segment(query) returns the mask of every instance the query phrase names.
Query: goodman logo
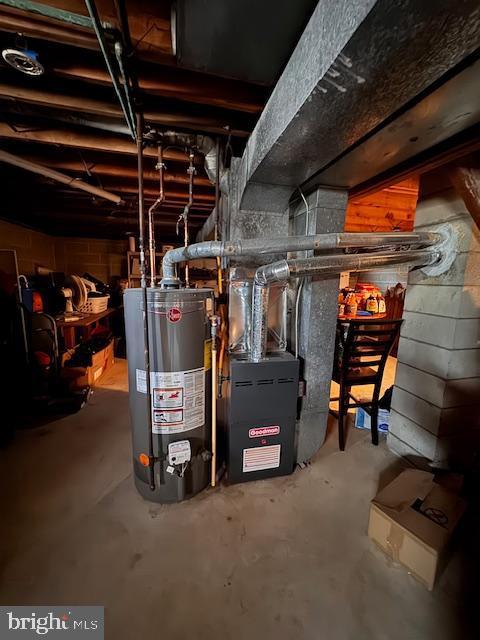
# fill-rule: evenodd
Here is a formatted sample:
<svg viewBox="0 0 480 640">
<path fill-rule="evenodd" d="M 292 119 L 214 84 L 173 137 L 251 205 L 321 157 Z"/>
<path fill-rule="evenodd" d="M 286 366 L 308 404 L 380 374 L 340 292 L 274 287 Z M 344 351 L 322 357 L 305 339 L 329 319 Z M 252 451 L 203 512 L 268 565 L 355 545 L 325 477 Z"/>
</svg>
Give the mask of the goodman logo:
<svg viewBox="0 0 480 640">
<path fill-rule="evenodd" d="M 269 427 L 254 428 L 249 430 L 249 438 L 253 438 L 271 436 L 280 434 L 280 426 L 267 426 Z"/>
<path fill-rule="evenodd" d="M 39 607 L 17 606 L 19 607 L 0 608 L 0 640 L 15 638 L 19 640 L 47 636 L 56 639 L 71 638 L 73 634 L 78 638 L 87 637 L 91 640 L 104 640 L 104 608 L 99 606 L 45 607 Z"/>
</svg>

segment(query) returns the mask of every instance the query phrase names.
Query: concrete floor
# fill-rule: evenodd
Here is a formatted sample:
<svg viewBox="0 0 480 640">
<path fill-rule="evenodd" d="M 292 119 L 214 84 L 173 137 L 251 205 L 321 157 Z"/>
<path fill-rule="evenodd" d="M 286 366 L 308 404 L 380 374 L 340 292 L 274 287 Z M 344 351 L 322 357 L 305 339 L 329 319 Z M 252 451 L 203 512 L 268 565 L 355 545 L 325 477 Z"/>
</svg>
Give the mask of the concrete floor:
<svg viewBox="0 0 480 640">
<path fill-rule="evenodd" d="M 125 363 L 120 361 L 105 377 L 88 405 L 78 414 L 18 434 L 12 446 L 0 453 L 2 506 L 2 577 L 0 591 L 1 604 L 101 604 L 106 606 L 106 637 L 112 639 L 163 638 L 225 640 L 268 639 L 393 640 L 471 638 L 460 601 L 467 598 L 462 553 L 456 551 L 433 594 L 428 592 L 401 568 L 392 565 L 366 536 L 370 498 L 400 470 L 403 463 L 382 445 L 375 449 L 369 442 L 369 434 L 351 428 L 345 453 L 337 451 L 335 432 L 309 466 L 287 477 L 205 491 L 190 502 L 166 507 L 144 502 L 133 488 L 130 459 L 130 442 Z"/>
</svg>

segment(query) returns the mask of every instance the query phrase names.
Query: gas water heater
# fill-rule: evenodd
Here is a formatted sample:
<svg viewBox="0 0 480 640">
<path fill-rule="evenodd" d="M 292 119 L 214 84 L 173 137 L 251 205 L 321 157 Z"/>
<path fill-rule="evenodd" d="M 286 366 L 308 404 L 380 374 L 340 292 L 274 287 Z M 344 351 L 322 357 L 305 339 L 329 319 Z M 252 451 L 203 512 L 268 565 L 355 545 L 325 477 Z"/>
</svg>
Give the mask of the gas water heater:
<svg viewBox="0 0 480 640">
<path fill-rule="evenodd" d="M 133 447 L 134 478 L 137 489 L 146 499 L 161 503 L 176 502 L 189 498 L 205 488 L 210 479 L 211 450 L 211 343 L 207 306 L 214 296 L 211 289 L 170 289 L 148 288 L 146 292 L 149 345 L 150 389 L 148 389 L 145 367 L 144 333 L 143 314 L 143 289 L 127 289 L 124 299 Z M 150 391 L 151 419 L 151 437 L 146 394 Z M 153 465 L 153 476 L 149 464 Z"/>
</svg>

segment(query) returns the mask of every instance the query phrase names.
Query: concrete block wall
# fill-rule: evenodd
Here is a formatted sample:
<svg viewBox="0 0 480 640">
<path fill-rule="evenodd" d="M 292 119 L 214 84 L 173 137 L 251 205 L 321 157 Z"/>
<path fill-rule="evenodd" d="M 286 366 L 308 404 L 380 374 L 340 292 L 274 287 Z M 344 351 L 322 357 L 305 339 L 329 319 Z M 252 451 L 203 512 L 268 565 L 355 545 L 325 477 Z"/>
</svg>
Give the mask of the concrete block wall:
<svg viewBox="0 0 480 640">
<path fill-rule="evenodd" d="M 51 269 L 55 269 L 56 258 L 55 257 L 55 246 L 54 239 L 50 236 L 46 234 L 38 232 L 23 226 L 0 220 L 0 249 L 11 249 L 16 250 L 19 273 L 27 275 L 34 274 L 37 266 L 42 266 Z"/>
<path fill-rule="evenodd" d="M 406 287 L 408 279 L 408 267 L 404 265 L 399 265 L 396 267 L 391 269 L 375 270 L 367 272 L 361 272 L 357 274 L 352 273 L 350 279 L 350 286 L 355 286 L 356 283 L 371 283 L 376 285 L 384 294 L 388 288 L 395 287 L 396 284 L 399 283 Z"/>
<path fill-rule="evenodd" d="M 55 246 L 56 266 L 57 270 L 70 274 L 81 274 L 87 272 L 107 283 L 114 277 L 127 277 L 127 252 L 128 248 L 126 240 L 117 240 L 82 238 L 55 238 Z"/>
<path fill-rule="evenodd" d="M 457 251 L 455 261 L 448 272 L 438 277 L 427 277 L 419 270 L 412 271 L 409 276 L 399 350 L 396 383 L 393 396 L 390 432 L 388 438 L 389 447 L 401 455 L 414 458 L 425 458 L 439 465 L 459 464 L 469 466 L 476 464 L 480 450 L 480 233 L 461 200 L 453 190 L 430 185 L 423 194 L 417 208 L 414 228 L 426 230 L 440 223 L 449 222 L 454 229 L 457 239 Z"/>
<path fill-rule="evenodd" d="M 127 253 L 128 245 L 127 240 L 117 240 L 86 238 L 59 238 L 8 222 L 0 220 L 0 249 L 15 249 L 20 273 L 28 275 L 35 274 L 37 265 L 69 274 L 80 274 L 87 272 L 108 283 L 113 277 L 127 277 Z"/>
</svg>

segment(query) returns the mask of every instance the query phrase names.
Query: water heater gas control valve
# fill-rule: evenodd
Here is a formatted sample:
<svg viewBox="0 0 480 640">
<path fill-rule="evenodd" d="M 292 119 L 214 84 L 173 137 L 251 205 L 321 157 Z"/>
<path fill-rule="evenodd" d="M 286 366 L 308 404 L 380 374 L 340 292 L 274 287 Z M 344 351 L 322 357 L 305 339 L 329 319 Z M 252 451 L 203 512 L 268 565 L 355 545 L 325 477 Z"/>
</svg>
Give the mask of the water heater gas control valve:
<svg viewBox="0 0 480 640">
<path fill-rule="evenodd" d="M 183 440 L 168 444 L 168 461 L 169 465 L 179 465 L 187 463 L 191 460 L 191 446 L 189 440 Z"/>
</svg>

